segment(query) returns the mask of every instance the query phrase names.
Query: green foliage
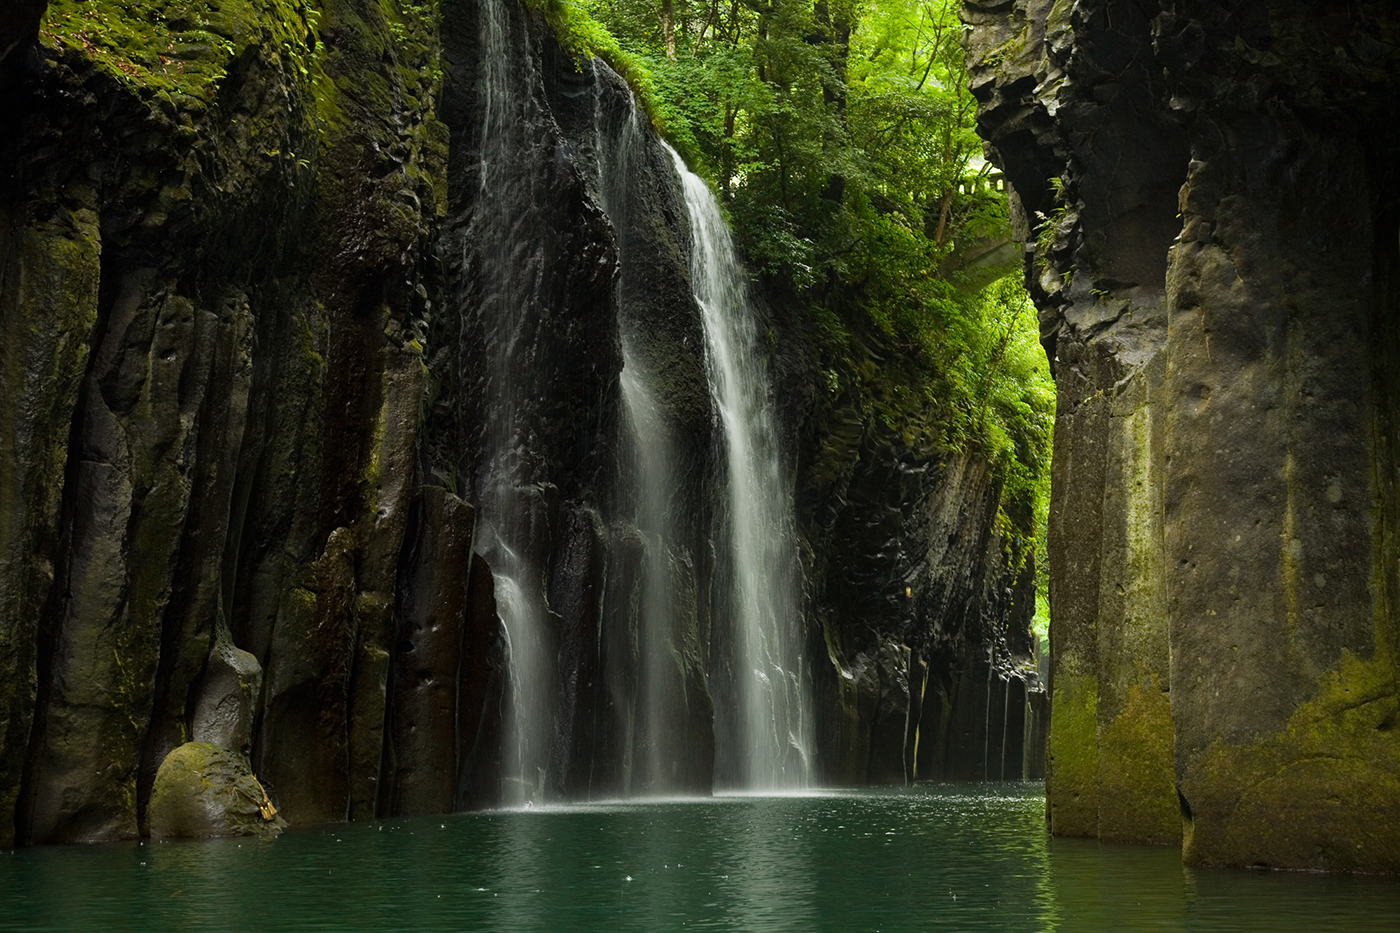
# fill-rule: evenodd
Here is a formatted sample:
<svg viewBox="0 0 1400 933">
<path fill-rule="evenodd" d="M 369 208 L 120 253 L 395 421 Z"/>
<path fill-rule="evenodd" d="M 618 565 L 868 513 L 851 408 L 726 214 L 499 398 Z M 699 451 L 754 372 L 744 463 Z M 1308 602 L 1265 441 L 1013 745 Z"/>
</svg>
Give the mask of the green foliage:
<svg viewBox="0 0 1400 933">
<path fill-rule="evenodd" d="M 575 0 L 526 0 L 527 6 L 541 13 L 566 49 L 580 62 L 592 56 L 602 59 L 629 84 L 642 107 L 658 131 L 669 136 L 670 120 L 666 109 L 658 105 L 659 98 L 651 63 L 646 56 L 624 48 L 609 30 Z"/>
<path fill-rule="evenodd" d="M 1061 202 L 1058 207 L 1052 209 L 1048 215 L 1039 211 L 1035 211 L 1035 216 L 1039 222 L 1035 229 L 1035 260 L 1038 269 L 1043 270 L 1050 267 L 1049 254 L 1053 248 L 1060 234 L 1060 228 L 1066 217 L 1068 206 Z M 1064 184 L 1062 179 L 1057 177 L 1051 180 L 1051 187 L 1054 198 L 1058 201 L 1062 201 L 1064 194 Z"/>
<path fill-rule="evenodd" d="M 1037 259 L 1043 266 L 1047 261 L 1045 257 L 1054 246 L 1059 233 L 1059 226 L 1065 215 L 1067 210 L 1066 206 L 1061 206 L 1052 210 L 1050 214 L 1046 215 L 1040 212 L 1036 212 L 1037 219 L 1041 222 L 1036 226 L 1036 243 Z"/>
<path fill-rule="evenodd" d="M 1003 522 L 1009 538 L 1025 541 L 1021 554 L 1043 548 L 1054 396 L 1033 309 L 1019 284 L 1019 250 L 997 267 L 1010 236 L 1006 201 L 974 131 L 975 101 L 967 87 L 957 0 L 582 0 L 616 43 L 652 76 L 650 106 L 670 139 L 711 182 L 733 220 L 740 244 L 774 290 L 808 307 L 816 320 L 822 358 L 819 388 L 830 400 L 857 396 L 907 442 L 949 450 L 979 448 L 992 460 L 1003 485 Z M 885 363 L 872 373 L 864 355 L 876 346 Z"/>
</svg>

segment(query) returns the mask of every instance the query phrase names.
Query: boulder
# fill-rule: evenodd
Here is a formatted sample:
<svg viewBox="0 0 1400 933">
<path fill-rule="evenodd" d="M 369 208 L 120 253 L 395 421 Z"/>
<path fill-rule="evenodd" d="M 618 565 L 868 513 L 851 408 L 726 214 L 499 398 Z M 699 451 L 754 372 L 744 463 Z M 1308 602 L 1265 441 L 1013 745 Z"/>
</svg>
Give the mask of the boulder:
<svg viewBox="0 0 1400 933">
<path fill-rule="evenodd" d="M 153 839 L 253 836 L 274 839 L 287 826 L 286 821 L 276 813 L 262 786 L 253 774 L 245 756 L 220 746 L 205 742 L 189 742 L 172 751 L 159 767 L 147 815 L 148 830 Z"/>
</svg>

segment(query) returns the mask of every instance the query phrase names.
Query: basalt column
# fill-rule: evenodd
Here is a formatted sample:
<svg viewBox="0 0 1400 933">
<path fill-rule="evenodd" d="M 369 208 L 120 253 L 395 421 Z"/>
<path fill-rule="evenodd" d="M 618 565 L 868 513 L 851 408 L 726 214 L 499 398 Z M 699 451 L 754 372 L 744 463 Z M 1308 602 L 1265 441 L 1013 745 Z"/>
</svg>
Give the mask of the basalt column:
<svg viewBox="0 0 1400 933">
<path fill-rule="evenodd" d="M 1400 734 L 1397 730 L 1395 508 L 1396 194 L 1393 172 L 1397 91 L 1395 49 L 1380 40 L 1394 37 L 1400 16 L 1328 11 L 1322 14 L 1274 3 L 1268 13 L 1200 10 L 1196 22 L 1163 17 L 1158 24 L 1164 66 L 1195 105 L 1190 171 L 1181 196 L 1183 230 L 1169 269 L 1165 527 L 1177 772 L 1190 862 L 1400 870 Z M 1219 89 L 1202 78 L 1229 70 L 1238 83 Z M 1226 48 L 1217 45 L 1226 29 L 1239 38 Z M 1215 39 L 1198 51 L 1197 29 Z"/>
<path fill-rule="evenodd" d="M 1397 187 L 1388 168 L 1396 158 L 1398 14 L 1379 4 L 1276 3 L 1137 2 L 977 2 L 965 6 L 981 131 L 1015 187 L 1031 282 L 1059 390 L 1051 528 L 1052 712 L 1048 792 L 1051 827 L 1056 833 L 1160 841 L 1181 835 L 1188 864 L 1378 870 L 1400 869 L 1400 734 L 1396 730 L 1396 351 Z"/>
<path fill-rule="evenodd" d="M 1172 778 L 1166 603 L 1161 524 L 1163 404 L 1167 310 L 1165 279 L 1169 247 L 1178 229 L 1176 195 L 1188 156 L 1186 137 L 1171 115 L 1158 112 L 1164 79 L 1142 63 L 1151 56 L 1151 4 L 1115 4 L 1111 24 L 1106 4 L 1082 5 L 1072 22 L 1067 4 L 968 4 L 964 16 L 975 25 L 969 47 L 974 92 L 981 103 L 979 129 L 1005 167 L 1018 234 L 1026 244 L 1027 283 L 1041 310 L 1042 337 L 1058 387 L 1050 520 L 1052 722 L 1048 746 L 1049 819 L 1056 834 L 1161 842 L 1178 841 L 1181 826 Z"/>
</svg>

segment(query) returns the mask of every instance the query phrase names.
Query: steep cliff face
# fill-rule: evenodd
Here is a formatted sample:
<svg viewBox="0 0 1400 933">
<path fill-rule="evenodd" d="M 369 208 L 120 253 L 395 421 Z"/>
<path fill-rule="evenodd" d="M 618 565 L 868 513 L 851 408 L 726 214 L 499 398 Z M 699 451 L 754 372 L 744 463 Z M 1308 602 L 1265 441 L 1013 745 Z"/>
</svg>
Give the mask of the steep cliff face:
<svg viewBox="0 0 1400 933">
<path fill-rule="evenodd" d="M 1183 844 L 1187 863 L 1396 870 L 1400 865 L 1400 743 L 1397 716 L 1394 534 L 1396 185 L 1397 18 L 1387 4 L 988 2 L 965 5 L 980 130 L 1014 186 L 1027 264 L 1059 393 L 1051 521 L 1052 707 L 1048 770 L 1051 827 L 1056 833 Z"/>
<path fill-rule="evenodd" d="M 253 772 L 292 824 L 476 808 L 509 799 L 528 753 L 543 777 L 534 792 L 560 798 L 708 788 L 737 778 L 721 747 L 723 697 L 740 674 L 722 610 L 727 567 L 715 548 L 722 460 L 688 258 L 693 247 L 675 167 L 615 74 L 565 51 L 541 16 L 512 3 L 231 0 L 57 0 L 8 6 L 0 18 L 0 119 L 15 128 L 0 144 L 0 564 L 0 844 L 130 838 L 149 830 L 148 802 L 186 814 L 161 763 L 215 755 L 247 789 Z M 1035 744 L 1021 673 L 1031 574 L 995 525 L 999 491 L 984 463 L 886 433 L 861 397 L 835 407 L 812 403 L 809 334 L 778 310 L 762 311 L 778 340 L 789 474 L 801 488 L 811 639 L 799 676 L 818 684 L 818 773 L 846 782 L 949 776 L 1019 777 Z M 624 369 L 662 373 L 649 390 L 660 431 L 627 406 Z M 511 641 L 504 619 L 525 604 L 542 612 L 537 643 Z M 658 449 L 674 481 L 660 506 L 643 500 Z M 545 709 L 542 745 L 522 753 L 509 730 Z M 200 826 L 234 825 L 259 816 L 199 811 Z M 519 666 L 529 650 L 544 662 L 528 696 Z M 661 634 L 641 623 L 656 602 L 669 607 Z M 484 48 L 485 35 L 506 36 L 505 55 Z M 510 138 L 509 159 L 483 154 Z"/>
<path fill-rule="evenodd" d="M 423 363 L 411 336 L 442 193 L 433 186 L 445 157 L 445 134 L 433 116 L 430 33 L 418 19 L 387 22 L 377 6 L 332 2 L 318 12 L 282 4 L 132 4 L 54 3 L 48 11 L 40 47 L 29 49 L 7 102 L 4 208 L 4 503 L 3 642 L 6 655 L 3 835 L 39 842 L 135 836 L 157 769 L 169 751 L 191 738 L 190 711 L 219 681 L 205 661 L 239 648 L 266 669 L 254 761 L 315 819 L 346 816 L 355 755 L 379 742 L 387 625 L 411 480 Z M 269 742 L 289 751 L 285 768 L 265 757 Z M 303 784 L 283 777 L 299 768 L 317 777 Z"/>
<path fill-rule="evenodd" d="M 798 438 L 798 510 L 805 539 L 813 656 L 828 662 L 816 665 L 819 751 L 826 781 L 839 784 L 892 783 L 914 780 L 997 780 L 1041 777 L 1046 698 L 1033 671 L 1030 621 L 1034 614 L 1035 564 L 1026 543 L 999 513 L 1003 488 L 990 463 L 977 450 L 951 451 L 939 444 L 926 410 L 906 400 L 920 382 L 910 363 L 872 334 L 839 353 L 806 365 L 822 373 L 841 366 L 846 392 L 814 392 Z"/>
</svg>

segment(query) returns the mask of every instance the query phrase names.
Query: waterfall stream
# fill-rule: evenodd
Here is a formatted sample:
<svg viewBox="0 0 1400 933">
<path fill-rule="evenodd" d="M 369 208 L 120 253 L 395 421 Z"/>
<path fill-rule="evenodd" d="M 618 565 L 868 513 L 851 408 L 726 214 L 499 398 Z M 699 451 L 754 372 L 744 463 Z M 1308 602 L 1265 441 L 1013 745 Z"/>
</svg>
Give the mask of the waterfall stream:
<svg viewBox="0 0 1400 933">
<path fill-rule="evenodd" d="M 633 581 L 605 592 L 632 593 L 633 609 L 603 608 L 599 624 L 628 625 L 630 651 L 607 657 L 613 736 L 581 757 L 623 795 L 709 791 L 711 774 L 724 789 L 761 791 L 799 788 L 808 784 L 812 726 L 804 691 L 792 495 L 780 468 L 773 400 L 745 276 L 717 205 L 704 183 L 648 134 L 630 97 L 626 113 L 603 104 L 599 72 L 593 74 L 592 140 L 577 118 L 559 141 L 537 139 L 531 128 L 553 125 L 537 92 L 541 64 L 523 32 L 529 28 L 506 0 L 483 0 L 478 7 L 481 63 L 476 90 L 480 123 L 478 174 L 464 257 L 464 293 L 472 337 L 463 345 L 482 395 L 471 492 L 478 505 L 477 549 L 492 567 L 497 607 L 507 635 L 510 693 L 504 716 L 501 802 L 513 806 L 581 792 L 592 784 L 556 784 L 551 770 L 570 757 L 569 742 L 602 742 L 593 732 L 577 739 L 560 729 L 574 712 L 559 683 L 575 675 L 560 662 L 560 619 L 548 596 L 553 563 L 555 490 L 546 435 L 534 415 L 560 387 L 547 381 L 549 326 L 537 318 L 557 300 L 557 257 L 543 242 L 556 233 L 546 206 L 559 197 L 539 165 L 595 170 L 594 194 L 617 235 L 616 323 L 620 349 L 615 490 L 605 498 L 610 534 L 633 535 L 642 558 L 629 570 L 617 559 L 604 572 Z M 655 217 L 639 212 L 632 189 L 644 163 L 650 179 L 668 175 L 670 154 L 689 219 L 674 231 L 681 250 L 688 233 L 690 286 L 701 313 L 685 352 L 695 369 L 698 400 L 705 378 L 718 430 L 708 439 L 702 400 L 683 446 L 666 400 L 668 372 L 644 346 L 656 340 L 645 307 L 683 316 L 695 312 L 652 299 L 630 308 L 622 295 L 644 293 L 652 285 L 627 246 L 634 227 L 640 244 Z M 701 471 L 689 452 L 714 448 L 714 469 Z M 617 629 L 597 633 L 599 644 L 619 638 Z M 673 266 L 675 281 L 684 289 L 684 266 Z M 561 92 L 580 100 L 576 83 Z"/>
<path fill-rule="evenodd" d="M 619 250 L 618 313 L 623 363 L 619 385 L 635 463 L 630 496 L 636 512 L 630 517 L 646 543 L 637 616 L 638 697 L 629 728 L 623 790 L 626 794 L 675 792 L 687 783 L 673 765 L 683 756 L 676 744 L 684 739 L 683 717 L 674 700 L 674 685 L 680 674 L 675 667 L 677 618 L 672 554 L 680 547 L 673 511 L 679 480 L 675 472 L 673 428 L 662 413 L 656 390 L 657 379 L 638 346 L 642 323 L 629 317 L 621 299 L 631 284 L 634 263 L 628 253 L 633 204 L 631 189 L 644 138 L 635 103 L 629 97 L 627 116 L 613 137 L 604 132 L 603 81 L 595 79 L 594 118 L 600 200 L 617 233 Z"/>
<path fill-rule="evenodd" d="M 541 305 L 546 258 L 530 248 L 533 230 L 541 226 L 539 207 L 547 196 L 534 173 L 519 170 L 523 155 L 539 144 L 529 136 L 538 106 L 530 91 L 538 68 L 533 56 L 516 51 L 528 47 L 522 29 L 503 0 L 485 0 L 480 4 L 482 57 L 478 88 L 482 118 L 476 206 L 468 238 L 476 263 L 477 314 L 484 333 L 487 357 L 481 381 L 489 415 L 482 439 L 487 451 L 475 481 L 481 517 L 477 547 L 489 561 L 496 584 L 497 604 L 507 635 L 511 696 L 505 712 L 502 802 L 523 804 L 539 797 L 547 767 L 556 693 L 542 571 L 532 540 L 539 497 L 529 465 L 530 453 L 537 443 L 524 413 L 534 384 L 525 377 L 537 325 L 529 313 Z"/>
<path fill-rule="evenodd" d="M 802 668 L 801 631 L 798 615 L 793 497 L 781 474 L 776 424 L 766 359 L 761 351 L 746 278 L 719 207 L 707 185 L 668 147 L 682 182 L 692 233 L 691 273 L 693 291 L 702 311 L 707 348 L 706 361 L 711 394 L 722 421 L 728 468 L 726 496 L 730 569 L 733 589 L 729 597 L 734 623 L 734 697 L 715 700 L 737 704 L 737 736 L 717 736 L 717 756 L 730 756 L 741 790 L 772 790 L 806 786 L 809 780 L 811 739 L 810 704 L 804 701 L 806 673 Z"/>
</svg>

